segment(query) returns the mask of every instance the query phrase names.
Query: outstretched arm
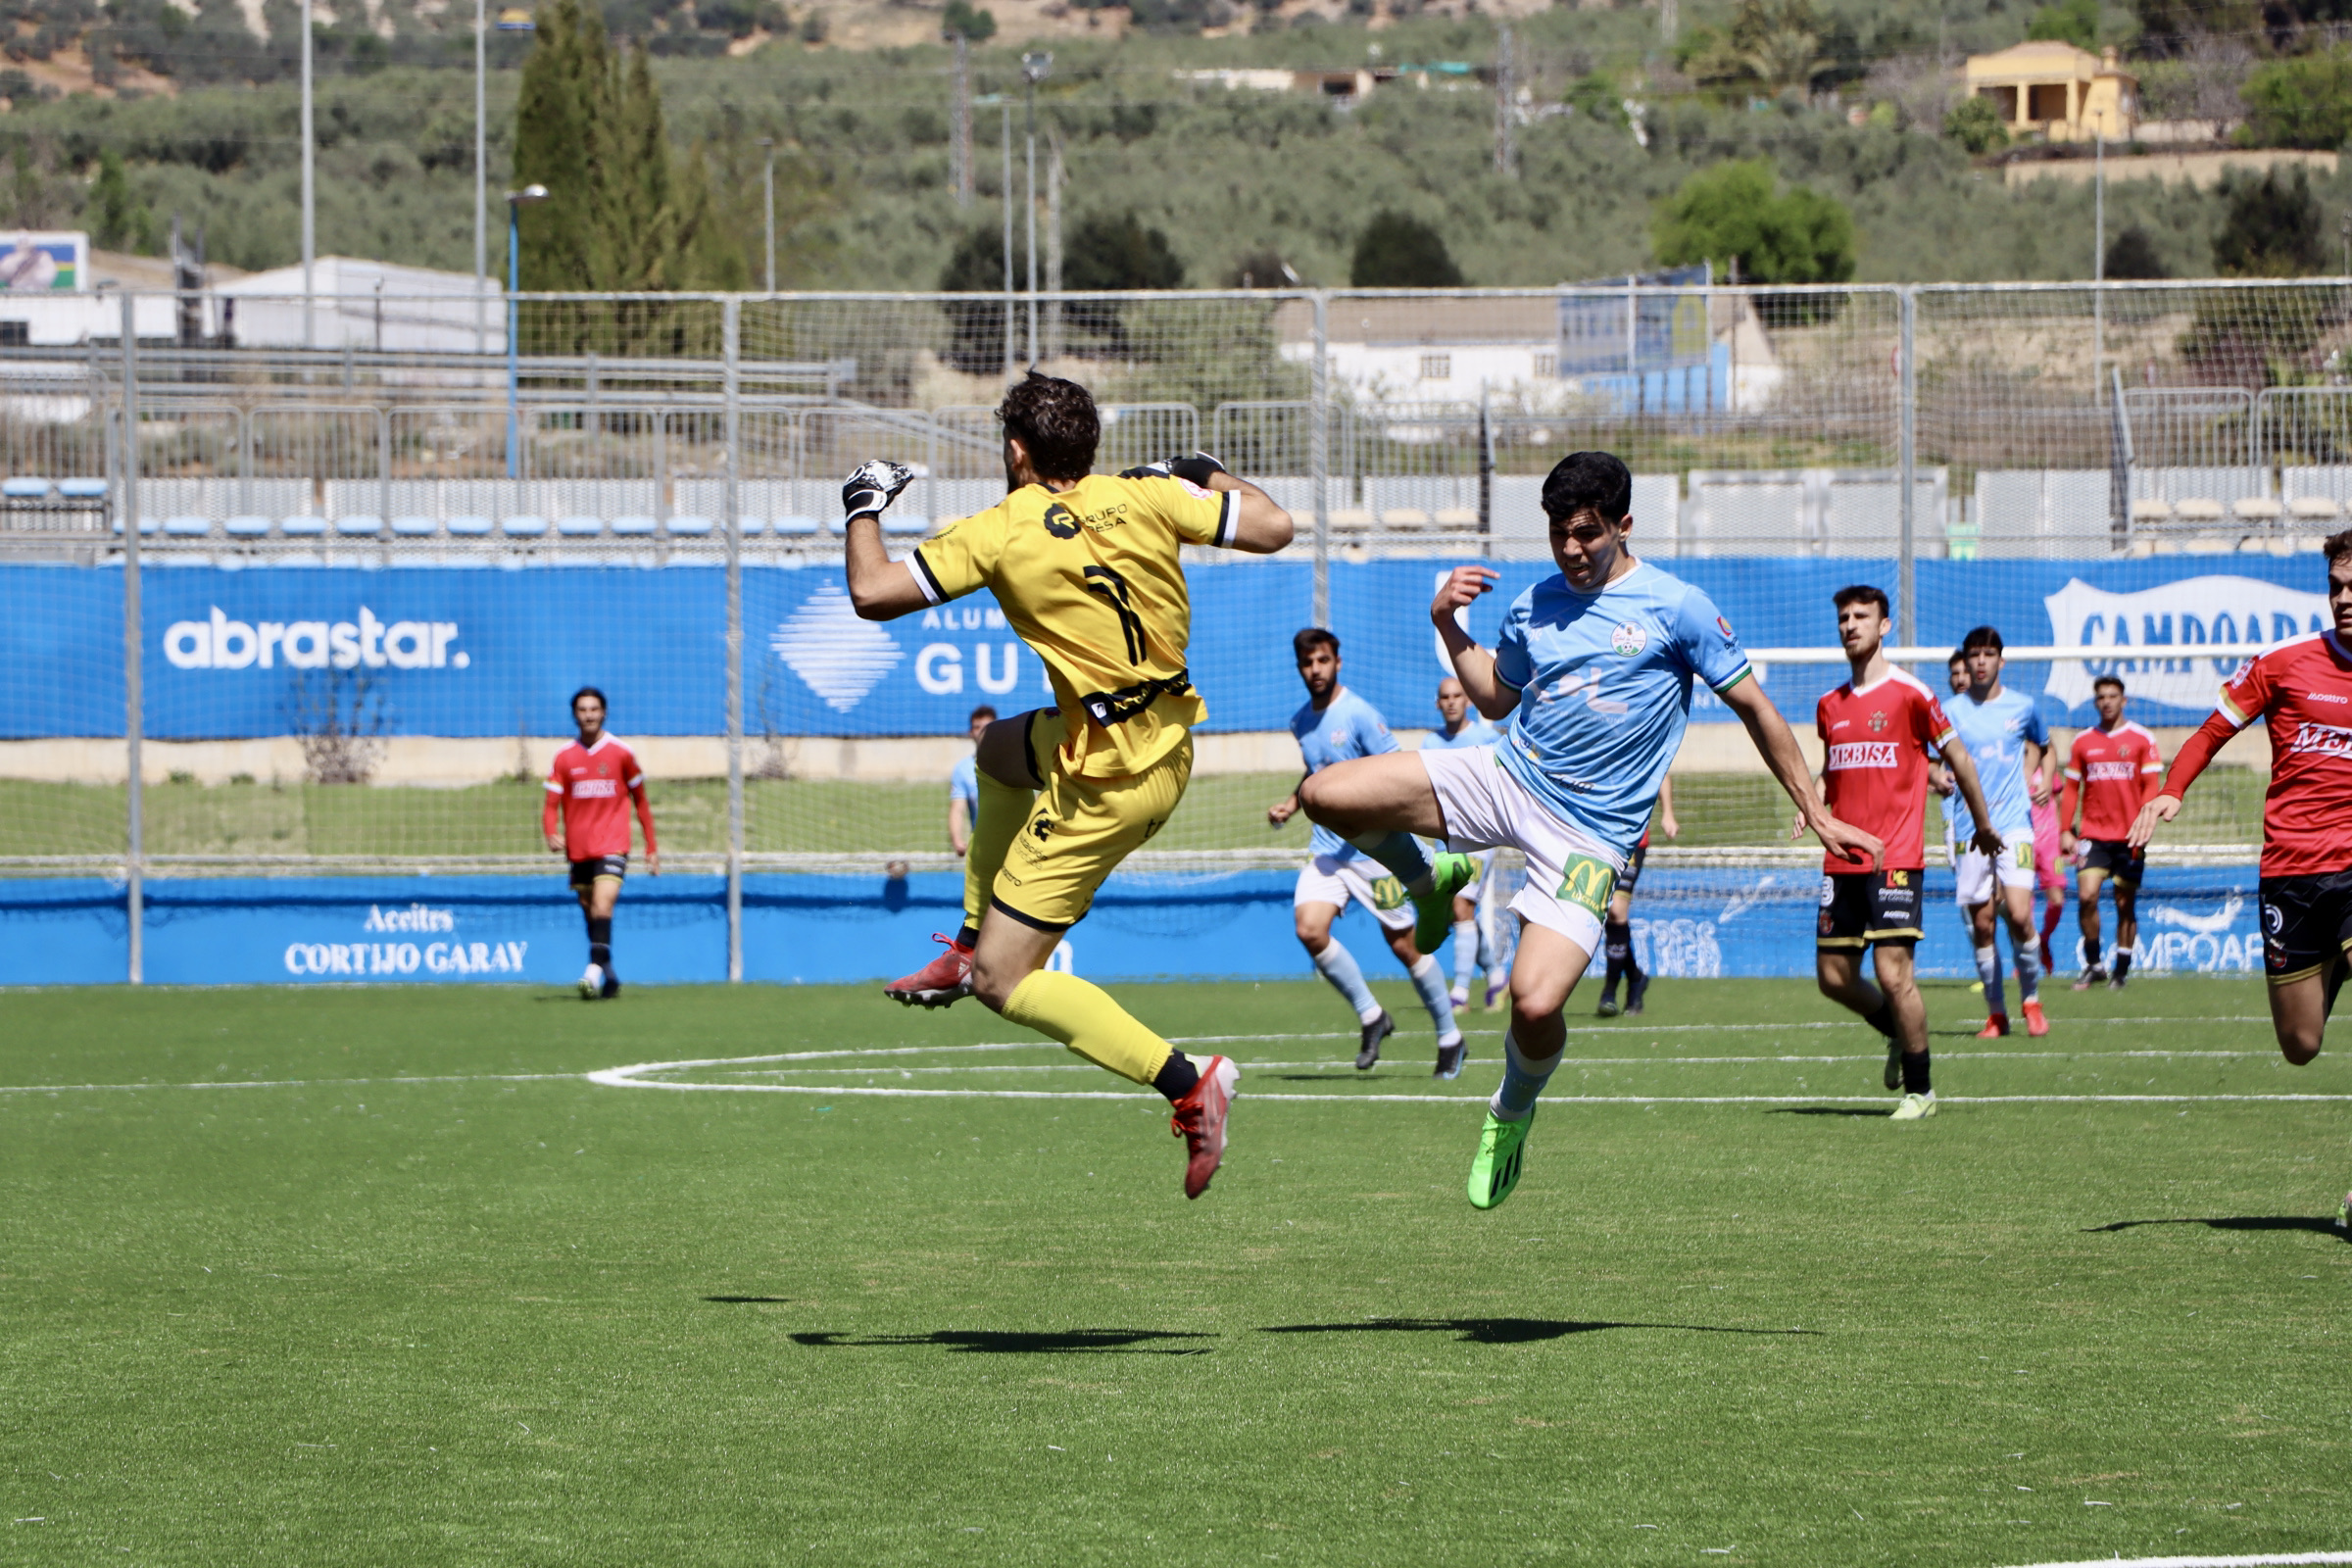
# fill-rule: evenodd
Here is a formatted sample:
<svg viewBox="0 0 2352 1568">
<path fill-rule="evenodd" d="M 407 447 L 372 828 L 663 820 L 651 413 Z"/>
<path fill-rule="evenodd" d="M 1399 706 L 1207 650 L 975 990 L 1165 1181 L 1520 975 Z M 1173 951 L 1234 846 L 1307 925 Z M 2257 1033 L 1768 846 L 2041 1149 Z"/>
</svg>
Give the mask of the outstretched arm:
<svg viewBox="0 0 2352 1568">
<path fill-rule="evenodd" d="M 1832 855 L 1875 864 L 1886 849 L 1879 839 L 1833 816 L 1821 802 L 1798 743 L 1757 680 L 1749 675 L 1717 695 L 1738 714 L 1768 766 L 1797 808 L 1804 820 Z"/>
<path fill-rule="evenodd" d="M 1506 718 L 1519 706 L 1519 692 L 1498 676 L 1494 656 L 1475 642 L 1455 618 L 1457 613 L 1493 589 L 1499 573 L 1481 564 L 1455 567 L 1440 588 L 1431 608 L 1431 616 L 1466 694 L 1480 713 L 1491 720 Z"/>
<path fill-rule="evenodd" d="M 1281 551 L 1293 541 L 1295 531 L 1292 516 L 1257 486 L 1221 469 L 1209 475 L 1206 489 L 1239 492 L 1238 514 L 1231 548 L 1244 553 L 1268 555 Z"/>
<path fill-rule="evenodd" d="M 852 515 L 847 524 L 846 563 L 849 593 L 858 615 L 868 620 L 888 620 L 921 609 L 929 603 L 907 563 L 890 561 L 882 543 L 878 511 Z"/>
<path fill-rule="evenodd" d="M 2159 793 L 2142 807 L 2130 831 L 2129 842 L 2135 849 L 2147 845 L 2157 823 L 2174 821 L 2188 787 L 2240 728 L 2227 711 L 2218 710 L 2185 741 Z"/>
</svg>

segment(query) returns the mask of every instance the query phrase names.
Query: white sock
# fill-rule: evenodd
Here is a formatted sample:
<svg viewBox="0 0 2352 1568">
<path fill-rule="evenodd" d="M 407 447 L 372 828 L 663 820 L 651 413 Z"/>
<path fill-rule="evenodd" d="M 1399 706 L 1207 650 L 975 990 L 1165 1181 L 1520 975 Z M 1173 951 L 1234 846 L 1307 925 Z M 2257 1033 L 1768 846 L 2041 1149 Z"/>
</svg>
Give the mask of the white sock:
<svg viewBox="0 0 2352 1568">
<path fill-rule="evenodd" d="M 1329 942 L 1321 953 L 1313 955 L 1314 966 L 1358 1014 L 1360 1022 L 1368 1025 L 1380 1017 L 1383 1009 L 1366 983 L 1358 965 L 1347 948 L 1335 938 Z"/>
<path fill-rule="evenodd" d="M 1984 995 L 1988 1011 L 2006 1013 L 2004 986 L 1997 946 L 1984 946 L 1975 949 L 1976 963 L 1984 988 Z"/>
<path fill-rule="evenodd" d="M 2036 939 L 2030 938 L 2026 941 L 2016 944 L 2015 964 L 2019 982 L 2022 1002 L 2031 1002 L 2036 1000 L 2040 975 Z"/>
<path fill-rule="evenodd" d="M 1456 920 L 1452 928 L 1455 987 L 1466 992 L 1477 972 L 1482 944 L 1477 921 L 1472 920 Z"/>
<path fill-rule="evenodd" d="M 1407 970 L 1435 1026 L 1440 1046 L 1448 1048 L 1460 1042 L 1461 1036 L 1453 1016 L 1449 995 L 1441 965 L 1433 955 L 1424 955 Z"/>
</svg>

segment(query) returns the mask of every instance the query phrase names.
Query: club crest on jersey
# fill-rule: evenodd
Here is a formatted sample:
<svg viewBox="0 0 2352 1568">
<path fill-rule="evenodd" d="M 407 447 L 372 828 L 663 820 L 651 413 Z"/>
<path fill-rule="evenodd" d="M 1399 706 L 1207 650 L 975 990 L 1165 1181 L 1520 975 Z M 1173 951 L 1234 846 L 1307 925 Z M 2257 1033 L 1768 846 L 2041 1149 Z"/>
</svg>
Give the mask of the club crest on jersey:
<svg viewBox="0 0 2352 1568">
<path fill-rule="evenodd" d="M 1636 621 L 1629 620 L 1620 623 L 1613 629 L 1611 640 L 1613 650 L 1621 657 L 1631 658 L 1639 655 L 1645 649 L 1647 640 L 1645 630 Z"/>
<path fill-rule="evenodd" d="M 1889 721 L 1886 713 L 1883 710 L 1874 710 L 1867 722 L 1868 727 L 1875 733 L 1882 733 L 1887 728 Z"/>
<path fill-rule="evenodd" d="M 1050 505 L 1043 515 L 1042 521 L 1047 532 L 1053 537 L 1065 540 L 1076 537 L 1080 531 L 1080 524 L 1067 506 L 1057 501 Z"/>
</svg>

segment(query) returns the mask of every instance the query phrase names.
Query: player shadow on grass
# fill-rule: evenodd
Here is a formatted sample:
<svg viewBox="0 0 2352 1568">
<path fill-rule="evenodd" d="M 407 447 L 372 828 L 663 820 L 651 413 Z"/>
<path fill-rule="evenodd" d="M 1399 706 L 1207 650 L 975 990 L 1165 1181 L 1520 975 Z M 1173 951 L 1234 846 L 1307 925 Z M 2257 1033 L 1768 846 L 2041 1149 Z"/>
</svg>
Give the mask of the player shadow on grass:
<svg viewBox="0 0 2352 1568">
<path fill-rule="evenodd" d="M 2207 1218 L 2189 1217 L 2120 1221 L 2083 1229 L 2083 1234 L 2119 1232 L 2140 1227 L 2172 1225 L 2201 1225 L 2218 1230 L 2252 1232 L 2277 1231 L 2307 1231 L 2352 1242 L 2352 1234 L 2340 1229 L 2332 1218 L 2289 1215 L 2262 1215 Z"/>
<path fill-rule="evenodd" d="M 1214 1335 L 1171 1331 L 1080 1329 L 1061 1331 L 980 1331 L 941 1330 L 923 1334 L 856 1336 L 834 1331 L 795 1332 L 788 1337 L 805 1347 L 829 1348 L 932 1346 L 962 1353 L 1122 1353 L 1175 1355 L 1207 1353 L 1205 1345 L 1159 1348 L 1137 1348 L 1148 1342 L 1209 1339 Z"/>
<path fill-rule="evenodd" d="M 1393 1318 L 1350 1323 L 1291 1325 L 1261 1328 L 1258 1332 L 1273 1334 L 1328 1334 L 1385 1332 L 1449 1332 L 1458 1334 L 1460 1343 L 1491 1345 L 1513 1345 L 1539 1343 L 1579 1334 L 1611 1330 L 1643 1329 L 1721 1334 L 1784 1336 L 1815 1336 L 1822 1332 L 1798 1329 L 1774 1330 L 1665 1323 L 1500 1318 Z"/>
<path fill-rule="evenodd" d="M 1792 1107 L 1777 1107 L 1764 1112 L 1769 1115 L 1788 1115 L 1885 1119 L 1891 1115 L 1891 1107 L 1796 1106 Z"/>
</svg>

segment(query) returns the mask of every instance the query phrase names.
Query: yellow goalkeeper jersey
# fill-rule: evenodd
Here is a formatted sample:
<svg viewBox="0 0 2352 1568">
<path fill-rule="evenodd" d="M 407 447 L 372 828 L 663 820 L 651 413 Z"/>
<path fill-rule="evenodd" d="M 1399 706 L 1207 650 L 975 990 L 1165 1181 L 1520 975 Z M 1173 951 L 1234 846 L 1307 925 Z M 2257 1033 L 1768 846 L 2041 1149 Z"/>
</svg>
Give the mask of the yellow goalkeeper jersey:
<svg viewBox="0 0 2352 1568">
<path fill-rule="evenodd" d="M 1124 478 L 1094 474 L 1058 494 L 1038 483 L 1015 490 L 997 506 L 955 523 L 921 545 L 909 563 L 923 593 L 936 604 L 987 587 L 1011 625 L 1047 665 L 1062 721 L 1061 766 L 1076 778 L 1114 778 L 1138 775 L 1173 752 L 1207 712 L 1188 674 L 1189 594 L 1178 552 L 1183 543 L 1231 547 L 1239 520 L 1239 492 L 1211 492 L 1175 477 Z"/>
</svg>

